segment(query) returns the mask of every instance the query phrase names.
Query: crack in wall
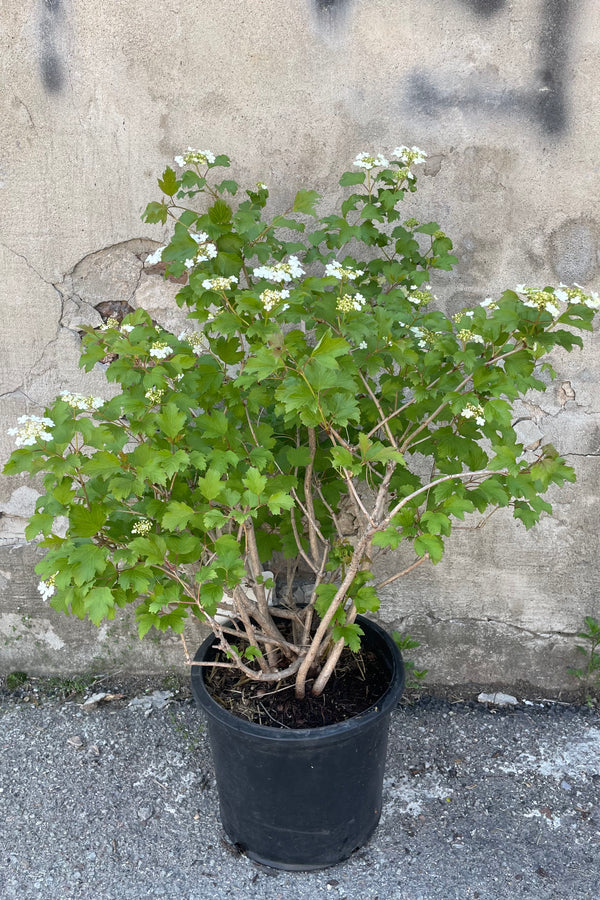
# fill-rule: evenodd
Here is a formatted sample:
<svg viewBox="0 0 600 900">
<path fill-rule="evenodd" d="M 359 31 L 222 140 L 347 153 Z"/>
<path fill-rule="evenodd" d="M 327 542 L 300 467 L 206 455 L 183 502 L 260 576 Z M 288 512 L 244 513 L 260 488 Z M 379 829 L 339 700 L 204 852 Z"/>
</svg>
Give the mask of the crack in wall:
<svg viewBox="0 0 600 900">
<path fill-rule="evenodd" d="M 443 618 L 430 611 L 424 612 L 417 612 L 401 617 L 402 624 L 412 619 L 424 618 L 428 620 L 433 627 L 453 625 L 473 627 L 478 625 L 487 624 L 495 625 L 513 632 L 522 633 L 532 637 L 547 640 L 555 637 L 559 637 L 571 640 L 577 638 L 578 631 L 569 632 L 565 631 L 538 631 L 534 629 L 486 616 L 479 618 L 474 617 L 454 618 Z"/>
</svg>

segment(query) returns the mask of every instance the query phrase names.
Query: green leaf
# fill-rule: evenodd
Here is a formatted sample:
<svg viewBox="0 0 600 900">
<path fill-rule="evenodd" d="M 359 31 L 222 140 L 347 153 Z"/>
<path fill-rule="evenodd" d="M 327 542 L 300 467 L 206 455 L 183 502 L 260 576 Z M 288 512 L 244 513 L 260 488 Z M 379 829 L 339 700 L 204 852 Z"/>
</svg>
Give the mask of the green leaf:
<svg viewBox="0 0 600 900">
<path fill-rule="evenodd" d="M 200 593 L 200 603 L 203 609 L 211 616 L 215 614 L 218 606 L 221 602 L 223 598 L 223 588 L 221 583 L 211 582 L 206 582 L 201 586 Z"/>
<path fill-rule="evenodd" d="M 162 179 L 158 179 L 158 184 L 163 193 L 169 196 L 175 195 L 180 186 L 180 184 L 173 169 L 167 167 L 164 172 Z"/>
<path fill-rule="evenodd" d="M 267 505 L 270 511 L 276 515 L 280 514 L 282 509 L 289 510 L 294 507 L 294 499 L 283 491 L 276 491 L 267 499 Z"/>
<path fill-rule="evenodd" d="M 430 534 L 440 534 L 449 535 L 452 528 L 451 522 L 449 516 L 442 512 L 438 511 L 425 512 L 421 518 L 421 526 L 425 528 Z M 472 508 L 473 504 L 469 501 L 468 506 Z"/>
<path fill-rule="evenodd" d="M 363 172 L 357 173 L 349 172 L 345 172 L 339 180 L 339 184 L 342 186 L 348 186 L 358 184 L 363 184 L 365 180 L 366 174 Z"/>
<path fill-rule="evenodd" d="M 440 561 L 443 555 L 444 549 L 444 545 L 442 539 L 437 535 L 425 534 L 416 538 L 414 542 L 414 547 L 416 552 L 419 557 L 423 557 L 427 553 L 434 564 Z"/>
<path fill-rule="evenodd" d="M 310 464 L 311 458 L 311 454 L 309 448 L 305 446 L 298 447 L 291 447 L 286 450 L 286 456 L 291 467 L 304 467 Z"/>
<path fill-rule="evenodd" d="M 83 537 L 91 537 L 97 534 L 101 530 L 107 519 L 107 511 L 102 507 L 98 505 L 93 505 L 89 508 L 83 504 L 77 504 L 72 506 L 69 514 L 70 527 L 69 531 L 72 536 Z"/>
<path fill-rule="evenodd" d="M 352 469 L 356 461 L 354 456 L 346 447 L 335 446 L 331 448 L 330 454 L 333 466 L 337 468 L 346 469 Z"/>
<path fill-rule="evenodd" d="M 316 216 L 315 207 L 316 203 L 322 198 L 315 190 L 300 190 L 296 195 L 293 206 L 293 211 L 313 216 Z"/>
<path fill-rule="evenodd" d="M 114 607 L 115 603 L 112 592 L 108 587 L 95 587 L 85 595 L 84 601 L 84 607 L 91 621 L 98 627 L 105 618 L 113 618 L 114 614 Z"/>
<path fill-rule="evenodd" d="M 247 489 L 259 497 L 263 493 L 267 482 L 267 478 L 261 474 L 256 468 L 249 468 L 242 480 L 242 482 Z"/>
<path fill-rule="evenodd" d="M 372 540 L 373 546 L 384 547 L 388 547 L 395 550 L 399 545 L 401 541 L 400 533 L 392 525 L 383 531 L 375 534 Z"/>
<path fill-rule="evenodd" d="M 174 403 L 168 403 L 156 417 L 159 427 L 166 437 L 173 439 L 180 434 L 186 422 L 187 417 L 184 413 L 178 410 Z"/>
<path fill-rule="evenodd" d="M 214 500 L 218 497 L 223 486 L 219 472 L 210 467 L 205 476 L 198 479 L 198 489 L 204 498 L 209 501 Z"/>
<path fill-rule="evenodd" d="M 180 501 L 170 501 L 161 521 L 164 529 L 171 530 L 176 530 L 185 528 L 189 521 L 195 513 L 193 509 L 185 503 Z"/>
<path fill-rule="evenodd" d="M 48 535 L 51 531 L 54 520 L 54 516 L 46 513 L 36 513 L 31 518 L 25 529 L 25 537 L 28 541 L 32 540 L 41 532 L 44 536 Z"/>
<path fill-rule="evenodd" d="M 152 202 L 147 205 L 141 219 L 149 224 L 166 224 L 168 213 L 168 206 L 164 203 Z"/>
<path fill-rule="evenodd" d="M 346 625 L 347 626 L 337 625 L 332 629 L 332 639 L 336 642 L 343 638 L 345 643 L 352 652 L 359 652 L 361 644 L 360 637 L 365 633 L 357 623 Z"/>
<path fill-rule="evenodd" d="M 224 201 L 219 199 L 208 209 L 208 214 L 212 223 L 221 225 L 229 223 L 231 221 L 232 211 L 230 206 Z"/>
<path fill-rule="evenodd" d="M 336 584 L 322 583 L 317 586 L 316 591 L 317 596 L 315 604 L 315 609 L 318 615 L 322 618 L 328 611 L 337 593 L 337 588 Z"/>
</svg>

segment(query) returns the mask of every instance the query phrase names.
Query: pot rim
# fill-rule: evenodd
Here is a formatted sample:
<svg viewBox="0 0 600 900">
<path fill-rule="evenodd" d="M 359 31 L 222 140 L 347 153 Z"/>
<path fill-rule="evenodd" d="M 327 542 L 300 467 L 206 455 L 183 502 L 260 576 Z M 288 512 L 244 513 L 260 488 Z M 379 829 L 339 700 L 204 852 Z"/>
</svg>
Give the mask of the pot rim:
<svg viewBox="0 0 600 900">
<path fill-rule="evenodd" d="M 373 620 L 358 615 L 357 620 L 376 638 L 381 648 L 382 655 L 386 656 L 390 664 L 389 685 L 377 702 L 358 715 L 333 724 L 303 729 L 277 728 L 248 721 L 239 717 L 216 702 L 207 689 L 203 677 L 204 667 L 194 666 L 195 662 L 203 659 L 212 646 L 215 639 L 214 634 L 208 635 L 194 656 L 191 673 L 192 692 L 196 702 L 207 715 L 236 731 L 275 741 L 322 741 L 330 737 L 336 739 L 365 725 L 383 718 L 389 714 L 400 698 L 405 683 L 405 670 L 401 654 L 389 633 Z"/>
</svg>

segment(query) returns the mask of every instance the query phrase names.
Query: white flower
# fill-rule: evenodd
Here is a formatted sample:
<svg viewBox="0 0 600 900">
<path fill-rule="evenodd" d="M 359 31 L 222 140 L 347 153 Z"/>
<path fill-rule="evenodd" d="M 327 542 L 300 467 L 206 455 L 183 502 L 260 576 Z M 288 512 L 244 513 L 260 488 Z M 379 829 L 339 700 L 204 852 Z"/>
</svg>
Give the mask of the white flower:
<svg viewBox="0 0 600 900">
<path fill-rule="evenodd" d="M 388 160 L 380 154 L 372 156 L 365 152 L 361 152 L 354 158 L 353 165 L 356 167 L 363 168 L 367 170 L 370 170 L 376 167 L 385 167 L 389 165 Z"/>
<path fill-rule="evenodd" d="M 393 151 L 392 156 L 397 158 L 404 166 L 408 167 L 414 164 L 420 164 L 425 162 L 427 158 L 427 154 L 423 151 L 416 147 L 409 148 L 405 146 L 398 146 Z"/>
<path fill-rule="evenodd" d="M 159 359 L 163 359 L 168 357 L 172 352 L 171 347 L 165 342 L 158 341 L 153 343 L 151 348 L 149 352 L 152 357 Z"/>
<path fill-rule="evenodd" d="M 134 326 L 130 324 L 121 324 L 120 331 L 127 334 L 131 333 L 134 329 L 135 326 Z"/>
<path fill-rule="evenodd" d="M 211 279 L 207 279 L 203 280 L 202 285 L 206 290 L 224 291 L 230 289 L 232 284 L 238 283 L 238 278 L 235 276 L 224 277 L 218 276 Z"/>
<path fill-rule="evenodd" d="M 49 441 L 53 439 L 53 435 L 48 429 L 56 424 L 50 418 L 46 417 L 31 416 L 23 415 L 17 419 L 17 423 L 22 427 L 8 429 L 8 434 L 15 437 L 15 442 L 17 446 L 30 446 L 35 444 L 38 440 Z"/>
<path fill-rule="evenodd" d="M 151 531 L 152 527 L 152 521 L 146 518 L 142 518 L 133 525 L 131 530 L 133 534 L 142 535 L 146 535 Z"/>
<path fill-rule="evenodd" d="M 37 588 L 41 595 L 44 602 L 45 602 L 55 594 L 55 579 L 58 571 L 48 578 L 48 579 L 40 581 Z"/>
<path fill-rule="evenodd" d="M 484 411 L 480 405 L 475 405 L 467 402 L 461 413 L 463 419 L 475 418 L 476 424 L 481 426 L 485 424 Z"/>
<path fill-rule="evenodd" d="M 367 349 L 367 342 L 363 340 L 359 343 L 358 348 L 359 349 L 363 350 Z"/>
<path fill-rule="evenodd" d="M 182 168 L 187 165 L 193 164 L 202 165 L 213 164 L 215 161 L 215 157 L 213 153 L 207 150 L 199 151 L 188 146 L 188 151 L 181 156 L 174 157 L 174 160 L 177 165 Z"/>
<path fill-rule="evenodd" d="M 283 299 L 287 299 L 290 295 L 289 290 L 281 290 L 267 289 L 260 294 L 259 298 L 263 304 L 264 308 L 266 312 L 271 312 Z M 283 308 L 287 308 L 287 304 L 286 306 Z"/>
<path fill-rule="evenodd" d="M 461 341 L 465 343 L 469 342 L 473 342 L 482 344 L 486 343 L 484 339 L 481 335 L 477 334 L 472 331 L 468 329 L 460 329 L 457 333 L 457 338 Z"/>
<path fill-rule="evenodd" d="M 256 183 L 256 187 L 260 190 L 268 190 L 268 188 L 266 184 L 260 181 Z"/>
<path fill-rule="evenodd" d="M 190 345 L 195 355 L 200 356 L 207 349 L 208 345 L 206 339 L 202 333 L 194 331 L 190 332 L 183 330 L 178 337 L 179 341 L 184 341 Z"/>
<path fill-rule="evenodd" d="M 163 396 L 166 390 L 155 387 L 152 387 L 145 392 L 145 397 L 150 400 L 152 404 L 158 404 Z"/>
<path fill-rule="evenodd" d="M 493 310 L 498 308 L 497 302 L 493 301 L 491 297 L 487 297 L 479 304 L 482 308 Z"/>
<path fill-rule="evenodd" d="M 422 306 L 426 305 L 437 298 L 429 291 L 429 285 L 425 285 L 423 290 L 417 289 L 415 285 L 411 285 L 410 292 L 407 296 L 407 300 L 416 306 Z"/>
<path fill-rule="evenodd" d="M 345 312 L 360 311 L 365 304 L 366 300 L 363 295 L 358 292 L 353 295 L 345 294 L 340 298 L 337 301 L 336 307 L 338 311 Z"/>
<path fill-rule="evenodd" d="M 162 253 L 166 246 L 162 246 L 157 248 L 154 252 L 146 257 L 145 264 L 150 266 L 158 264 L 162 261 Z"/>
<path fill-rule="evenodd" d="M 205 232 L 195 233 L 189 232 L 189 235 L 199 246 L 198 250 L 192 258 L 185 260 L 185 264 L 186 268 L 191 269 L 197 264 L 210 259 L 214 259 L 218 253 L 216 245 L 210 241 L 209 236 Z"/>
<path fill-rule="evenodd" d="M 522 300 L 524 306 L 548 312 L 554 316 L 558 316 L 560 311 L 555 302 L 556 296 L 553 291 L 547 291 L 529 287 L 523 285 L 519 285 L 516 290 L 527 298 Z"/>
<path fill-rule="evenodd" d="M 296 256 L 290 256 L 287 262 L 279 262 L 272 266 L 264 266 L 258 267 L 253 270 L 253 276 L 275 282 L 290 282 L 292 279 L 297 278 L 304 274 L 304 270 Z"/>
<path fill-rule="evenodd" d="M 574 286 L 570 288 L 562 284 L 559 290 L 555 290 L 554 294 L 556 298 L 570 304 L 582 304 L 591 309 L 598 310 L 600 307 L 600 296 L 595 292 L 588 293 L 579 285 L 574 282 Z"/>
<path fill-rule="evenodd" d="M 99 326 L 99 331 L 106 331 L 112 329 L 119 329 L 120 325 L 119 320 L 112 316 L 107 318 L 106 322 Z"/>
<path fill-rule="evenodd" d="M 416 326 L 411 326 L 409 329 L 417 340 L 417 346 L 423 350 L 429 346 L 433 346 L 435 342 L 435 333 L 428 329 L 423 329 Z"/>
<path fill-rule="evenodd" d="M 334 277 L 340 280 L 346 279 L 353 281 L 364 275 L 364 270 L 356 269 L 349 267 L 343 267 L 339 261 L 335 260 L 325 266 L 325 275 L 329 277 Z"/>
<path fill-rule="evenodd" d="M 101 398 L 90 396 L 85 396 L 81 394 L 74 394 L 67 391 L 63 391 L 59 394 L 62 400 L 75 409 L 83 410 L 87 411 L 96 410 L 102 407 L 105 401 Z"/>
</svg>

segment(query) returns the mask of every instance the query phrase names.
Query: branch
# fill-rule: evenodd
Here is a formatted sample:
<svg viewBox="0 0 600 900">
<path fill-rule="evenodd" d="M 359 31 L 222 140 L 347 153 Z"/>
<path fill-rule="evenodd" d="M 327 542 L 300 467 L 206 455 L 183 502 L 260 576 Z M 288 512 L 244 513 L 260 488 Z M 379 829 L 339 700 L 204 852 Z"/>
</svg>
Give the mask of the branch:
<svg viewBox="0 0 600 900">
<path fill-rule="evenodd" d="M 376 585 L 375 590 L 379 590 L 401 577 L 402 577 L 410 572 L 430 558 L 428 553 L 424 553 L 426 554 L 401 572 L 397 573 Z"/>
<path fill-rule="evenodd" d="M 508 469 L 502 470 L 480 470 L 472 472 L 466 472 L 443 476 L 425 485 L 403 498 L 388 514 L 381 524 L 378 530 L 383 530 L 389 525 L 392 518 L 411 500 L 439 484 L 455 479 L 466 479 L 484 476 L 503 475 L 509 475 Z"/>
</svg>

